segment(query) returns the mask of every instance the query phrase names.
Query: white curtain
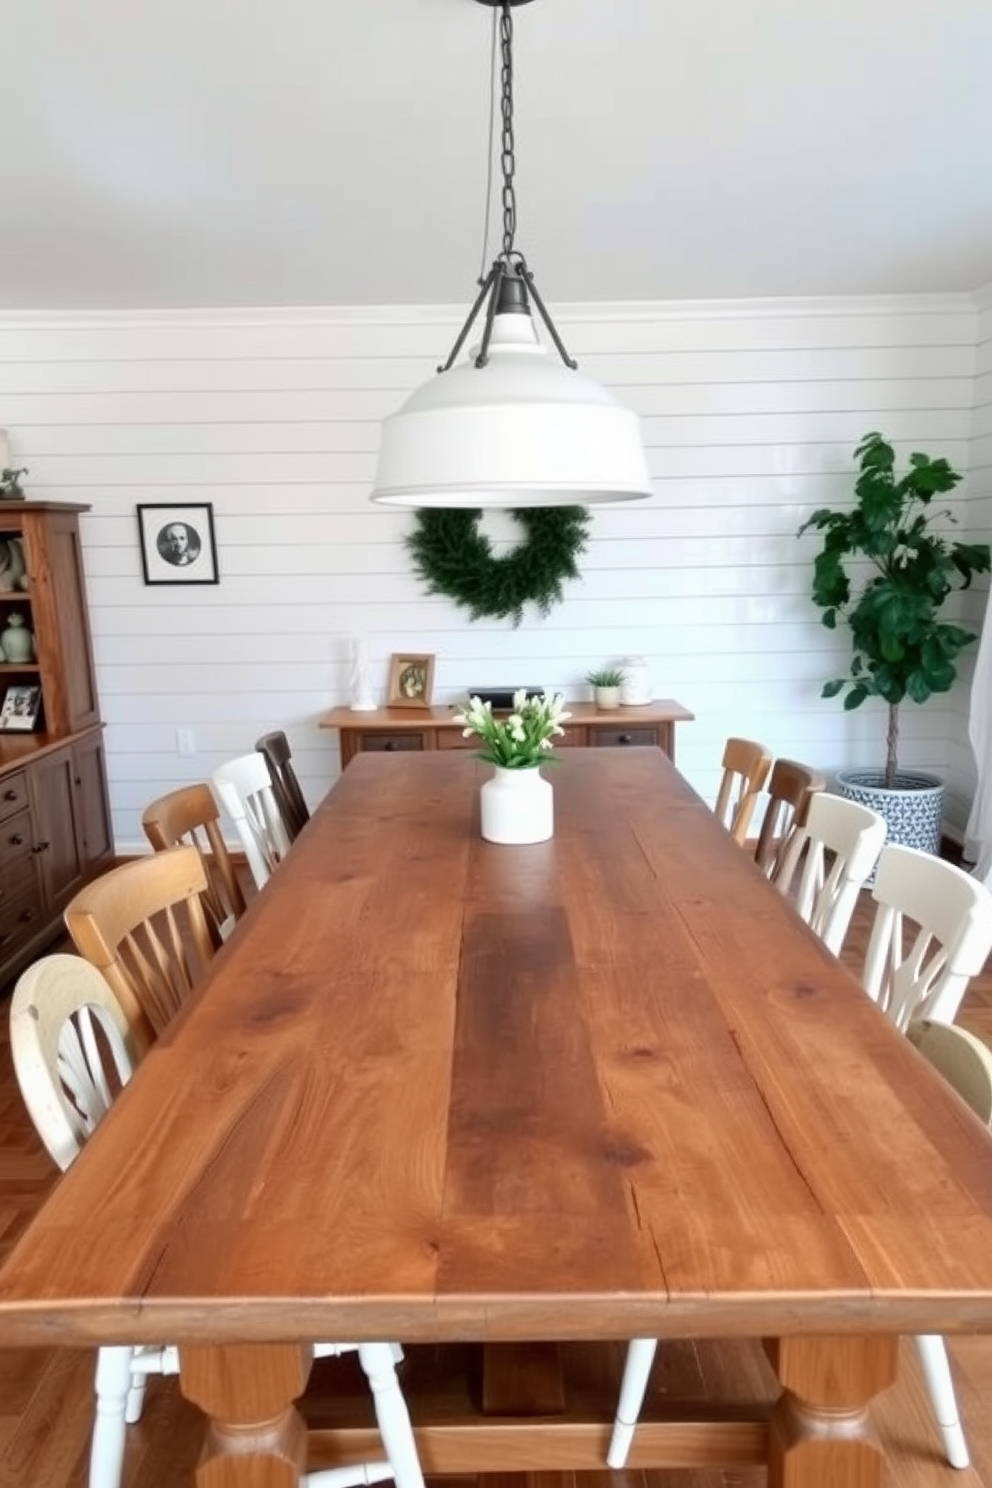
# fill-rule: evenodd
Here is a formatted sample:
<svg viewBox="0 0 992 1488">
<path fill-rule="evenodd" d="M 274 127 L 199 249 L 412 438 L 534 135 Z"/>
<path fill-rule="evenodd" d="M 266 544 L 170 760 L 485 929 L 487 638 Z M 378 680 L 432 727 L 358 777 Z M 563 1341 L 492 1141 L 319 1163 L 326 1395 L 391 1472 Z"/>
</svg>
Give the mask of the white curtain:
<svg viewBox="0 0 992 1488">
<path fill-rule="evenodd" d="M 969 721 L 969 738 L 977 766 L 978 782 L 971 813 L 966 830 L 965 853 L 967 860 L 975 863 L 973 874 L 992 889 L 992 604 L 988 604 L 980 641 L 972 687 Z"/>
</svg>

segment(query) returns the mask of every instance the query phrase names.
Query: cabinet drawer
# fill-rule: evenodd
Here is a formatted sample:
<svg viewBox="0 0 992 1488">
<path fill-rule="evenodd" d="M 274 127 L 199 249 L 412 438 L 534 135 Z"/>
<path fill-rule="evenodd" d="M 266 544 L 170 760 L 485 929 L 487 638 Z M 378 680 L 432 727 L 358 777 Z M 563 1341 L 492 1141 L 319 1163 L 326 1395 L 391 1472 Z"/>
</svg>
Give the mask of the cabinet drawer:
<svg viewBox="0 0 992 1488">
<path fill-rule="evenodd" d="M 24 771 L 20 771 L 0 778 L 0 822 L 28 806 L 27 776 Z"/>
<path fill-rule="evenodd" d="M 443 750 L 472 750 L 482 747 L 483 742 L 478 735 L 473 734 L 466 738 L 461 729 L 439 729 L 436 736 L 437 748 Z"/>
<path fill-rule="evenodd" d="M 40 890 L 36 883 L 27 886 L 18 896 L 7 901 L 0 897 L 0 958 L 6 959 L 20 944 L 33 938 L 45 924 L 45 915 L 42 907 Z"/>
<path fill-rule="evenodd" d="M 592 726 L 589 730 L 589 744 L 594 747 L 643 746 L 659 746 L 658 731 L 656 727 L 634 727 L 626 728 L 621 726 L 601 727 Z"/>
<path fill-rule="evenodd" d="M 554 749 L 574 747 L 579 748 L 587 747 L 588 739 L 588 730 L 584 727 L 565 724 L 563 735 L 552 740 Z"/>
<path fill-rule="evenodd" d="M 30 809 L 26 809 L 13 816 L 0 820 L 0 878 L 9 866 L 17 866 L 20 860 L 29 854 L 33 845 L 33 832 Z"/>
<path fill-rule="evenodd" d="M 421 733 L 411 732 L 401 732 L 394 734 L 375 732 L 360 735 L 360 751 L 365 752 L 377 752 L 424 751 L 424 737 Z"/>
</svg>

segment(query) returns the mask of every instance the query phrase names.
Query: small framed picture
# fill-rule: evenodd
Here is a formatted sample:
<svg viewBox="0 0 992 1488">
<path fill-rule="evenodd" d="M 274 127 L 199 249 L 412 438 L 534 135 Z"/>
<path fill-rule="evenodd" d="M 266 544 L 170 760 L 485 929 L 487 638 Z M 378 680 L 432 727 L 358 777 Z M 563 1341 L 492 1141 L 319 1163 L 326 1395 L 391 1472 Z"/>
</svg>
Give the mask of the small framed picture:
<svg viewBox="0 0 992 1488">
<path fill-rule="evenodd" d="M 219 580 L 212 508 L 210 503 L 194 504 L 139 504 L 137 510 L 144 581 L 146 585 L 161 584 L 217 584 Z"/>
<path fill-rule="evenodd" d="M 33 731 L 38 724 L 41 701 L 41 689 L 39 685 L 14 685 L 7 686 L 0 712 L 0 731 Z"/>
<path fill-rule="evenodd" d="M 431 702 L 433 688 L 435 656 L 426 654 L 393 654 L 391 661 L 389 679 L 388 706 L 428 707 Z"/>
</svg>

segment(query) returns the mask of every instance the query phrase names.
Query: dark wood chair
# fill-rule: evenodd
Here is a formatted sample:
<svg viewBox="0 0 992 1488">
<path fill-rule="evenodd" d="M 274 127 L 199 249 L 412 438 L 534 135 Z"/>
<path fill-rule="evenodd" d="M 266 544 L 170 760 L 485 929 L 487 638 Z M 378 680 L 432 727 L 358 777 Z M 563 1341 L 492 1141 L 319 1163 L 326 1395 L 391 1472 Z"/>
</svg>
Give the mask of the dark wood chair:
<svg viewBox="0 0 992 1488">
<path fill-rule="evenodd" d="M 256 742 L 255 749 L 264 756 L 269 772 L 275 797 L 290 841 L 294 840 L 309 820 L 310 814 L 291 762 L 291 750 L 286 734 L 282 731 L 275 731 L 262 736 Z"/>
</svg>

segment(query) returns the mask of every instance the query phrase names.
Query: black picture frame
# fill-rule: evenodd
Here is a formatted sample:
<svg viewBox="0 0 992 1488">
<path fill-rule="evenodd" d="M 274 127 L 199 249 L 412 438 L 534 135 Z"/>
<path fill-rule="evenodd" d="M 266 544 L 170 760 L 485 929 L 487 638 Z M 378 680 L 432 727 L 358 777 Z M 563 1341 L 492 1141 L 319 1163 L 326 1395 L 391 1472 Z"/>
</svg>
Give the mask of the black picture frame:
<svg viewBox="0 0 992 1488">
<path fill-rule="evenodd" d="M 0 710 L 0 731 L 9 732 L 33 732 L 38 726 L 41 709 L 41 687 L 37 684 L 12 684 L 7 686 Z"/>
<path fill-rule="evenodd" d="M 149 585 L 213 585 L 219 583 L 212 503 L 152 503 L 137 505 L 137 513 L 144 584 Z"/>
</svg>

